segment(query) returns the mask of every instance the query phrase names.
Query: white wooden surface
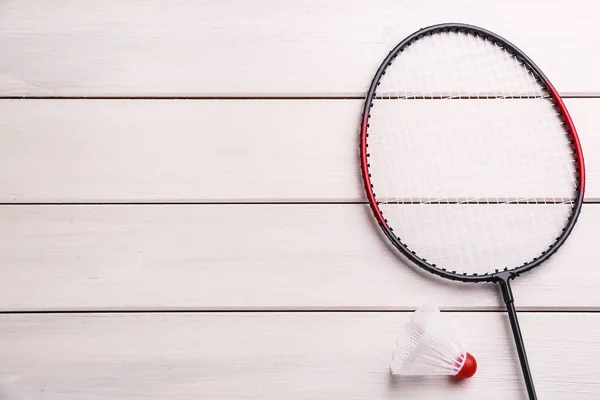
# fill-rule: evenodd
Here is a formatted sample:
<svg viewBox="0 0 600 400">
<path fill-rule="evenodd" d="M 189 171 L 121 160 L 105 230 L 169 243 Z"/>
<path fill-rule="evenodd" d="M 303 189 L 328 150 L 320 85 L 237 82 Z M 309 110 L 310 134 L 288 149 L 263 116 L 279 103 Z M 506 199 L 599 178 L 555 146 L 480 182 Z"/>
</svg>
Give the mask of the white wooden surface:
<svg viewBox="0 0 600 400">
<path fill-rule="evenodd" d="M 48 100 L 2 100 L 0 107 L 0 203 L 30 202 L 274 202 L 364 201 L 357 154 L 359 122 L 362 104 L 359 100 Z M 600 99 L 568 99 L 566 103 L 575 121 L 585 151 L 587 174 L 586 200 L 600 200 L 600 155 L 594 149 L 600 147 L 600 137 L 597 133 L 600 122 Z"/>
<path fill-rule="evenodd" d="M 122 399 L 145 398 L 202 399 L 426 399 L 444 396 L 449 399 L 526 399 L 518 364 L 497 288 L 492 285 L 471 286 L 443 281 L 404 265 L 380 235 L 364 202 L 358 170 L 357 138 L 361 99 L 375 70 L 393 43 L 420 27 L 448 20 L 480 25 L 508 37 L 535 60 L 565 96 L 569 108 L 579 130 L 586 157 L 588 180 L 587 203 L 571 238 L 552 260 L 514 283 L 515 297 L 540 399 L 598 399 L 600 303 L 598 228 L 600 224 L 599 79 L 600 7 L 594 0 L 477 2 L 468 0 L 404 2 L 388 0 L 234 1 L 5 0 L 0 7 L 0 399 Z M 460 310 L 447 315 L 481 365 L 477 377 L 461 385 L 443 380 L 408 381 L 392 379 L 386 370 L 394 340 L 410 311 L 427 300 L 437 301 L 444 309 Z"/>
<path fill-rule="evenodd" d="M 498 287 L 491 285 L 469 285 L 446 281 L 403 265 L 374 225 L 368 205 L 150 205 L 0 206 L 0 268 L 5 279 L 0 280 L 0 310 L 186 310 L 301 309 L 404 310 L 413 309 L 431 299 L 448 309 L 503 309 Z M 540 268 L 519 278 L 514 285 L 517 306 L 532 310 L 600 310 L 600 270 L 597 266 L 600 255 L 596 232 L 600 222 L 600 206 L 587 204 L 571 237 L 557 255 Z"/>
<path fill-rule="evenodd" d="M 433 399 L 441 395 L 450 400 L 476 399 L 497 400 L 526 398 L 519 374 L 507 321 L 498 313 L 453 313 L 446 316 L 468 347 L 478 358 L 478 377 L 458 384 L 446 379 L 395 379 L 389 373 L 389 361 L 396 337 L 409 313 L 174 313 L 176 314 L 5 315 L 0 318 L 0 341 L 2 360 L 0 364 L 0 394 L 3 399 L 140 399 L 239 399 L 275 400 L 283 398 L 304 399 Z M 532 371 L 536 377 L 539 398 L 550 400 L 590 400 L 598 398 L 597 365 L 600 347 L 600 323 L 598 314 L 539 314 L 521 313 L 521 323 L 526 335 Z M 573 327 L 585 327 L 578 334 L 573 336 Z"/>
<path fill-rule="evenodd" d="M 443 22 L 467 22 L 498 32 L 524 49 L 544 70 L 563 94 L 600 94 L 600 59 L 594 50 L 600 46 L 600 11 L 595 0 L 579 0 L 566 2 L 535 0 L 509 0 L 493 4 L 468 0 L 407 2 L 394 0 L 312 0 L 240 2 L 236 0 L 211 1 L 180 0 L 176 1 L 66 0 L 5 0 L 0 7 L 0 30 L 2 57 L 0 61 L 0 94 L 23 96 L 312 96 L 316 95 L 361 96 L 368 86 L 374 72 L 392 43 L 427 25 Z"/>
</svg>

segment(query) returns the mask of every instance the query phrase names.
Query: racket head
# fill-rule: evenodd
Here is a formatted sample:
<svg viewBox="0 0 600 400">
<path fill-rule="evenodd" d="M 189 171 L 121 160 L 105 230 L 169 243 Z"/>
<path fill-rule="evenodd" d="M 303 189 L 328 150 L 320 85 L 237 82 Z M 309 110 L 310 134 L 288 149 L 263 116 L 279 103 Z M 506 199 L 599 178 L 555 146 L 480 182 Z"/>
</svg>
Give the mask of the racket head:
<svg viewBox="0 0 600 400">
<path fill-rule="evenodd" d="M 445 278 L 467 282 L 489 282 L 513 278 L 540 265 L 553 255 L 565 241 L 574 227 L 582 207 L 585 189 L 585 170 L 584 159 L 579 139 L 575 127 L 566 107 L 556 90 L 540 69 L 532 60 L 513 44 L 496 34 L 476 26 L 456 23 L 445 23 L 424 28 L 409 36 L 397 45 L 382 62 L 373 79 L 366 98 L 363 111 L 360 134 L 360 153 L 361 173 L 368 202 L 378 224 L 391 243 L 406 257 L 412 262 L 425 270 Z M 379 132 L 373 130 L 372 112 L 385 100 L 416 101 L 438 100 L 451 98 L 457 101 L 473 100 L 478 101 L 503 101 L 507 99 L 530 99 L 529 94 L 483 93 L 468 93 L 452 92 L 452 85 L 446 89 L 425 88 L 420 94 L 418 85 L 404 90 L 401 95 L 397 91 L 395 98 L 391 93 L 378 95 L 382 80 L 392 65 L 406 54 L 405 51 L 413 45 L 413 55 L 418 51 L 414 49 L 421 41 L 436 35 L 463 35 L 474 42 L 494 47 L 514 60 L 515 66 L 520 66 L 532 80 L 536 82 L 543 97 L 532 96 L 531 98 L 550 102 L 556 111 L 556 115 L 569 143 L 562 157 L 570 157 L 568 168 L 572 168 L 573 185 L 567 200 L 560 200 L 555 204 L 568 206 L 563 225 L 556 232 L 548 235 L 548 240 L 535 255 L 524 259 L 517 263 L 509 264 L 483 272 L 463 271 L 455 265 L 447 265 L 427 259 L 416 249 L 409 243 L 398 231 L 398 223 L 402 218 L 398 219 L 392 224 L 383 208 L 394 203 L 382 201 L 376 194 L 378 189 L 377 172 L 373 169 L 372 140 Z M 457 195 L 454 204 L 451 199 L 436 199 L 419 197 L 406 199 L 398 195 L 396 204 L 402 207 L 412 204 L 444 205 L 455 204 L 471 204 L 467 199 L 461 199 Z M 472 204 L 520 204 L 518 199 L 504 198 L 496 194 L 496 203 L 491 202 L 489 197 Z M 535 207 L 543 201 L 525 196 L 525 204 Z M 420 135 L 419 131 L 410 132 L 405 128 L 405 136 L 414 138 Z M 543 199 L 544 205 L 552 204 L 552 200 Z M 399 151 L 394 157 L 400 158 L 404 155 Z M 411 87 L 412 81 L 408 80 L 404 84 Z M 397 187 L 401 187 L 404 182 L 400 179 Z M 431 60 L 435 61 L 436 57 L 430 55 Z M 476 52 L 470 53 L 476 58 Z"/>
</svg>

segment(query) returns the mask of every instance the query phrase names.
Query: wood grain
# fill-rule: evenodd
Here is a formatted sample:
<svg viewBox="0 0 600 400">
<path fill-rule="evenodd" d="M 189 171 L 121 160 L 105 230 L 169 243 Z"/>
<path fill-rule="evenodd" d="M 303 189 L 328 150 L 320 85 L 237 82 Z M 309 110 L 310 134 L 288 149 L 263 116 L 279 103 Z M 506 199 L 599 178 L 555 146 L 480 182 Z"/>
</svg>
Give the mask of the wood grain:
<svg viewBox="0 0 600 400">
<path fill-rule="evenodd" d="M 176 100 L 1 100 L 0 106 L 0 203 L 143 202 L 348 202 L 365 201 L 358 165 L 358 126 L 362 103 L 358 100 L 243 100 L 210 100 L 196 101 Z M 600 200 L 600 158 L 594 150 L 600 146 L 600 117 L 596 111 L 600 104 L 598 99 L 568 99 L 567 103 L 578 129 L 586 157 L 587 183 L 586 200 Z"/>
<path fill-rule="evenodd" d="M 0 305 L 0 400 L 141 399 L 416 399 L 522 399 L 526 397 L 506 315 L 492 311 L 504 309 L 497 286 L 451 283 L 405 265 L 378 231 L 368 208 L 364 199 L 358 168 L 358 124 L 364 92 L 381 60 L 398 40 L 423 26 L 446 21 L 472 23 L 500 33 L 530 55 L 565 97 L 600 97 L 600 56 L 600 9 L 594 0 L 475 2 L 471 0 L 407 2 L 392 0 L 193 1 L 137 0 L 8 0 L 0 2 Z M 543 400 L 591 400 L 599 397 L 600 281 L 598 235 L 600 204 L 586 204 L 571 238 L 547 264 L 519 278 L 512 288 L 520 310 L 520 319 L 539 396 Z M 479 359 L 479 371 L 474 379 L 460 384 L 442 379 L 394 379 L 387 372 L 390 353 L 408 313 L 384 310 L 411 310 L 431 299 L 452 312 L 446 315 L 469 350 Z M 600 202 L 599 98 L 566 100 L 579 131 L 587 162 L 587 202 Z"/>
<path fill-rule="evenodd" d="M 471 380 L 457 383 L 442 377 L 427 379 L 394 379 L 389 373 L 390 353 L 409 313 L 254 313 L 196 314 L 179 313 L 175 314 L 61 315 L 0 315 L 0 393 L 3 400 L 108 398 L 131 399 L 143 398 L 160 399 L 297 399 L 432 399 L 443 393 L 445 399 L 526 399 L 525 392 L 506 316 L 501 313 L 453 313 L 446 316 L 467 348 L 478 360 L 478 372 Z M 600 328 L 600 316 L 596 314 L 535 314 L 521 313 L 520 317 L 539 398 L 552 399 L 592 400 L 597 398 L 600 388 L 597 384 Z"/>
<path fill-rule="evenodd" d="M 0 212 L 0 309 L 5 311 L 50 310 L 219 310 L 270 309 L 351 310 L 410 309 L 432 299 L 447 309 L 503 309 L 499 289 L 494 285 L 471 285 L 447 281 L 403 264 L 374 224 L 368 205 L 287 205 L 41 206 L 1 206 Z M 584 207 L 578 223 L 566 244 L 543 266 L 520 277 L 514 284 L 516 303 L 521 309 L 600 310 L 600 277 L 597 266 L 600 253 L 595 233 L 600 223 L 600 206 L 589 204 Z"/>
<path fill-rule="evenodd" d="M 541 67 L 563 95 L 600 95 L 600 59 L 593 50 L 600 46 L 600 11 L 595 0 L 575 0 L 568 3 L 510 0 L 495 4 L 465 0 L 452 1 L 430 0 L 409 3 L 391 0 L 359 1 L 335 0 L 287 1 L 263 0 L 249 3 L 230 0 L 216 2 L 185 0 L 173 1 L 69 0 L 19 1 L 3 1 L 0 8 L 0 96 L 359 96 L 363 94 L 380 62 L 396 42 L 424 26 L 442 22 L 464 22 L 481 26 L 501 34 L 521 48 Z"/>
<path fill-rule="evenodd" d="M 361 184 L 358 177 L 357 150 L 359 101 L 234 101 L 24 100 L 0 100 L 0 128 L 4 134 L 0 136 L 0 202 L 172 202 L 263 201 L 323 199 L 327 200 L 358 199 Z"/>
</svg>

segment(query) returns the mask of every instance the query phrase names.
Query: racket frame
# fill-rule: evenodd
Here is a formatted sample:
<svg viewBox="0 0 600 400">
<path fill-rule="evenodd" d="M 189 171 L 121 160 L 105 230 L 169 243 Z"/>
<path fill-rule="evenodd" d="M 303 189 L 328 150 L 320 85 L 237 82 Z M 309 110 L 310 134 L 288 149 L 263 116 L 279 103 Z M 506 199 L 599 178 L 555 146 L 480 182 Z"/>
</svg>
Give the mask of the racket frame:
<svg viewBox="0 0 600 400">
<path fill-rule="evenodd" d="M 554 87 L 536 64 L 518 48 L 510 42 L 494 33 L 476 26 L 457 23 L 445 23 L 426 27 L 410 35 L 393 48 L 381 64 L 372 81 L 364 105 L 360 133 L 360 149 L 361 171 L 366 196 L 371 209 L 380 227 L 392 244 L 406 257 L 416 265 L 429 272 L 448 279 L 466 282 L 501 282 L 515 277 L 540 265 L 552 256 L 562 245 L 574 227 L 582 208 L 585 189 L 585 167 L 583 154 L 575 126 L 563 101 Z M 578 165 L 576 169 L 579 175 L 576 179 L 579 185 L 576 198 L 567 225 L 551 246 L 534 259 L 519 266 L 511 268 L 507 267 L 494 273 L 476 274 L 461 273 L 436 266 L 424 260 L 402 243 L 401 238 L 395 235 L 379 206 L 371 179 L 368 146 L 369 124 L 370 113 L 379 83 L 386 71 L 396 57 L 406 48 L 423 37 L 443 32 L 454 32 L 474 35 L 490 41 L 502 47 L 531 72 L 539 83 L 550 95 L 570 137 Z"/>
</svg>

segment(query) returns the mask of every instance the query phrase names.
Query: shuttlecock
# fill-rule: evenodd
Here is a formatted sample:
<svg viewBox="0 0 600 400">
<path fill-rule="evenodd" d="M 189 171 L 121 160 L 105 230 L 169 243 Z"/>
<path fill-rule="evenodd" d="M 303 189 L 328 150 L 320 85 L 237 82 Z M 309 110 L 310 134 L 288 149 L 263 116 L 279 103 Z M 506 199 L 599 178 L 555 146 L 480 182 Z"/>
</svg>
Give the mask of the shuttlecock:
<svg viewBox="0 0 600 400">
<path fill-rule="evenodd" d="M 430 303 L 418 308 L 409 321 L 405 326 L 403 337 L 399 339 L 392 358 L 391 369 L 392 374 L 399 375 L 439 375 L 456 376 L 460 378 L 469 378 L 476 372 L 477 366 L 475 358 L 464 350 L 456 335 L 447 324 L 438 308 Z"/>
</svg>

